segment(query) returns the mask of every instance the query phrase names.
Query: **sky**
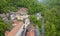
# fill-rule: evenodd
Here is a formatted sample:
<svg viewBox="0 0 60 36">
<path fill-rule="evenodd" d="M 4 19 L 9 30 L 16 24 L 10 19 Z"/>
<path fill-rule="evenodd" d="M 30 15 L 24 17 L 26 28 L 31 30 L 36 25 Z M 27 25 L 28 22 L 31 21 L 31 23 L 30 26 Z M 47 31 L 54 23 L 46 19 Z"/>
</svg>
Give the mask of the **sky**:
<svg viewBox="0 0 60 36">
<path fill-rule="evenodd" d="M 44 0 L 39 0 L 37 1 L 42 2 Z"/>
<path fill-rule="evenodd" d="M 50 0 L 37 0 L 38 2 L 44 4 L 48 4 Z"/>
</svg>

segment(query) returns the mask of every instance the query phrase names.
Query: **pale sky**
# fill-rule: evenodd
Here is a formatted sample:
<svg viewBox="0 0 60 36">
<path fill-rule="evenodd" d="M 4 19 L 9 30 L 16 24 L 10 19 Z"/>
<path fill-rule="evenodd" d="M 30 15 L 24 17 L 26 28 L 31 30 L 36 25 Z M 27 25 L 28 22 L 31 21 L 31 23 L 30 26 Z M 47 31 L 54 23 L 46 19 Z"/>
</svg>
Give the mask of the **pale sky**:
<svg viewBox="0 0 60 36">
<path fill-rule="evenodd" d="M 38 0 L 40 2 L 43 0 Z"/>
</svg>

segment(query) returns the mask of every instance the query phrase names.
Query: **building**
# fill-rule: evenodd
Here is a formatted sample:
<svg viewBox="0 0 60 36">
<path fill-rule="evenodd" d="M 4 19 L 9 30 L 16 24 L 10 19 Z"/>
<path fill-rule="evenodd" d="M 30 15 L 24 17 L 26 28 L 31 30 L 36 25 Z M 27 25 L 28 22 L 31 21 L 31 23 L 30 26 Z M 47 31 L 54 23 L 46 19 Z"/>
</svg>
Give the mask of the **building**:
<svg viewBox="0 0 60 36">
<path fill-rule="evenodd" d="M 28 13 L 28 9 L 23 7 L 23 8 L 18 9 L 18 11 L 16 13 L 23 15 Z"/>
<path fill-rule="evenodd" d="M 15 14 L 16 16 L 15 16 L 17 19 L 16 19 L 13 21 L 14 23 L 12 24 L 14 26 L 13 29 L 9 32 L 4 33 L 6 34 L 6 36 L 20 36 L 23 35 L 23 33 L 24 33 L 24 35 L 29 36 L 30 35 L 30 36 L 35 36 L 35 32 L 34 32 L 35 27 L 32 25 L 30 27 L 28 26 L 30 24 L 29 15 L 27 14 L 28 13 L 28 9 L 27 8 L 21 8 Z M 27 31 L 27 32 L 23 32 L 23 31 Z M 28 29 L 28 31 L 26 29 Z M 29 28 L 26 27 L 29 27 Z M 25 28 L 25 29 L 24 28 Z M 23 32 L 23 33 L 22 32 Z"/>
<path fill-rule="evenodd" d="M 26 8 L 20 8 L 16 13 L 16 18 L 19 20 L 23 20 L 24 18 L 28 18 L 30 16 L 26 13 L 28 13 L 28 9 Z"/>
</svg>

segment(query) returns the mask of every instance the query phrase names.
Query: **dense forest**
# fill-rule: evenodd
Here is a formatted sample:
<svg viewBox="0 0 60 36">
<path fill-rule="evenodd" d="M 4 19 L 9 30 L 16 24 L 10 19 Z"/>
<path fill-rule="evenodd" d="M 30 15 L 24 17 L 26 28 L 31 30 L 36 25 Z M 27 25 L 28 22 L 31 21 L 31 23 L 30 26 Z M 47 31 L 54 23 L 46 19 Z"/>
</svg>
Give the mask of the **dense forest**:
<svg viewBox="0 0 60 36">
<path fill-rule="evenodd" d="M 45 22 L 44 21 L 45 31 L 45 36 L 60 36 L 60 0 L 44 0 L 38 1 L 40 0 L 36 1 L 38 0 L 0 0 L 0 13 L 7 13 L 9 9 L 10 10 L 16 12 L 20 7 L 24 7 L 28 8 L 29 11 L 28 14 L 33 16 L 30 17 L 31 20 L 34 24 L 39 26 L 40 33 L 41 31 L 41 26 L 42 22 L 41 24 L 42 20 L 40 19 L 41 20 L 37 20 L 35 14 L 37 13 L 41 13 L 44 18 Z M 0 19 L 0 36 L 4 36 L 3 33 L 4 35 L 4 30 L 8 29 L 6 28 L 9 27 L 9 25 L 3 22 L 1 17 Z"/>
</svg>

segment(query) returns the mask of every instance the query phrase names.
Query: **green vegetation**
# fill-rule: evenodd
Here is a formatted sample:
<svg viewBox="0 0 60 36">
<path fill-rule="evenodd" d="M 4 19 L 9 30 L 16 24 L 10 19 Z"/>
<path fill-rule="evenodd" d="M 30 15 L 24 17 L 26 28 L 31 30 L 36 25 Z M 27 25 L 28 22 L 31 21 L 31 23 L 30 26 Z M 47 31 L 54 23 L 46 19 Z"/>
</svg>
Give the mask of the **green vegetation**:
<svg viewBox="0 0 60 36">
<path fill-rule="evenodd" d="M 37 25 L 39 26 L 40 32 L 41 30 L 41 23 L 42 25 L 41 21 L 42 22 L 40 18 L 40 20 L 36 20 L 36 18 L 34 14 L 38 12 L 40 12 L 45 19 L 45 36 L 60 36 L 60 0 L 48 0 L 50 1 L 45 0 L 48 2 L 46 2 L 43 0 L 45 2 L 39 3 L 34 0 L 0 0 L 0 13 L 7 13 L 9 11 L 7 10 L 15 11 L 19 8 L 17 7 L 24 7 L 28 8 L 29 12 L 28 14 L 33 15 L 31 17 L 31 21 Z M 1 32 L 0 33 L 1 35 L 0 36 L 3 36 L 2 31 L 3 33 L 4 29 L 6 29 L 6 27 L 5 23 L 1 22 L 1 19 L 0 22 L 0 28 Z"/>
<path fill-rule="evenodd" d="M 9 25 L 3 22 L 3 21 L 0 17 L 0 36 L 4 36 L 4 32 L 8 27 Z"/>
</svg>

